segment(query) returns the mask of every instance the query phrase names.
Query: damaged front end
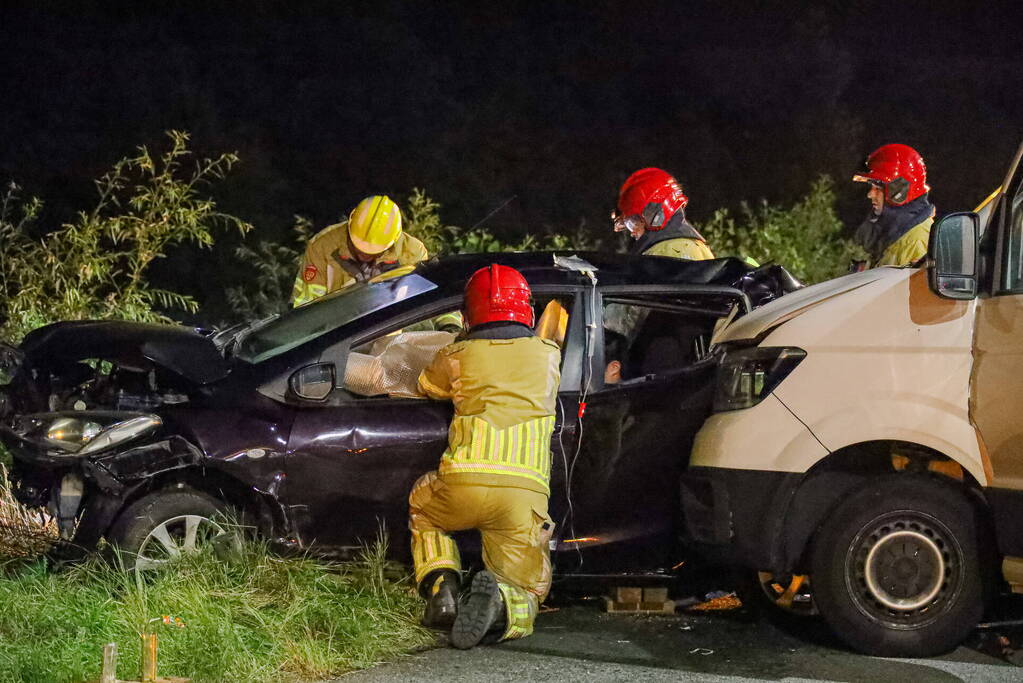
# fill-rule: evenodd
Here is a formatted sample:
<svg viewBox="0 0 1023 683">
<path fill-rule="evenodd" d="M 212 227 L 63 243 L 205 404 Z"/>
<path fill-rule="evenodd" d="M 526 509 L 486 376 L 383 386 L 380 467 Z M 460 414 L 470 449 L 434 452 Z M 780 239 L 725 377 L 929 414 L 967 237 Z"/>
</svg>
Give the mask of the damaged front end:
<svg viewBox="0 0 1023 683">
<path fill-rule="evenodd" d="M 27 414 L 0 420 L 0 438 L 12 454 L 11 485 L 16 499 L 27 508 L 44 509 L 56 520 L 61 539 L 83 549 L 92 548 L 110 525 L 126 499 L 154 477 L 166 472 L 197 465 L 203 454 L 181 437 L 161 435 L 162 420 L 154 414 L 106 411 L 82 411 Z"/>
<path fill-rule="evenodd" d="M 48 325 L 29 334 L 19 348 L 0 343 L 0 442 L 13 458 L 9 474 L 12 493 L 25 508 L 47 511 L 56 521 L 61 539 L 83 549 L 91 548 L 102 537 L 129 497 L 162 473 L 197 465 L 204 458 L 201 451 L 182 437 L 166 433 L 159 409 L 189 403 L 204 385 L 226 376 L 226 363 L 208 337 L 193 329 L 130 323 L 81 321 Z"/>
</svg>

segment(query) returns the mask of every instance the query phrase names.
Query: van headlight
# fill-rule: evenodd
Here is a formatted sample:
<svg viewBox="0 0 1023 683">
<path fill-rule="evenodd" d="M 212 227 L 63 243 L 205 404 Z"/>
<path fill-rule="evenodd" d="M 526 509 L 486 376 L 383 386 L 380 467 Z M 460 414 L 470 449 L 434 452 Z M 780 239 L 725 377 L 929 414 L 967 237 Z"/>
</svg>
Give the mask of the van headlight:
<svg viewBox="0 0 1023 683">
<path fill-rule="evenodd" d="M 155 430 L 163 423 L 158 416 L 149 414 L 95 413 L 80 412 L 76 413 L 48 413 L 24 415 L 14 419 L 10 431 L 24 441 L 41 446 L 54 455 L 86 455 L 99 452 Z"/>
<path fill-rule="evenodd" d="M 720 362 L 717 372 L 717 380 L 714 403 L 714 412 L 728 411 L 749 408 L 758 404 L 778 386 L 806 356 L 806 351 L 793 347 L 756 347 L 726 352 Z"/>
</svg>

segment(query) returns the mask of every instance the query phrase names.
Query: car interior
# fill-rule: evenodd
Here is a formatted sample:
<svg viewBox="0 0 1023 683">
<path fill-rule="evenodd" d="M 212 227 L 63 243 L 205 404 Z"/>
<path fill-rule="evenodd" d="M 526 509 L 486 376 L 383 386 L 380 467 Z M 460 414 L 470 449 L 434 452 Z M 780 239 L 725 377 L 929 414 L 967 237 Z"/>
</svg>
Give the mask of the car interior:
<svg viewBox="0 0 1023 683">
<path fill-rule="evenodd" d="M 422 398 L 417 389 L 418 376 L 442 348 L 456 340 L 459 333 L 452 329 L 452 320 L 460 320 L 460 310 L 453 309 L 387 332 L 362 343 L 352 349 L 346 361 L 343 385 L 346 390 L 358 397 Z M 547 295 L 535 297 L 534 308 L 537 322 L 534 329 L 539 337 L 553 341 L 564 351 L 568 330 L 570 298 Z"/>
</svg>

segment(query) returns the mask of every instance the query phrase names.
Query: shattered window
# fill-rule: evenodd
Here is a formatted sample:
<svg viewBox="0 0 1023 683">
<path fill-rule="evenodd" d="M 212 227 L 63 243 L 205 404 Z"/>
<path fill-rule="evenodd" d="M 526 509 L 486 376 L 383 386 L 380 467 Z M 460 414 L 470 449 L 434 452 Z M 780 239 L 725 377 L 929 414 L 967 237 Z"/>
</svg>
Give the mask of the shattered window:
<svg viewBox="0 0 1023 683">
<path fill-rule="evenodd" d="M 436 284 L 417 274 L 410 274 L 402 277 L 374 283 L 361 283 L 319 298 L 310 303 L 291 310 L 279 316 L 258 323 L 250 330 L 243 332 L 236 346 L 235 356 L 248 363 L 259 363 L 284 353 L 371 313 L 435 289 Z"/>
</svg>

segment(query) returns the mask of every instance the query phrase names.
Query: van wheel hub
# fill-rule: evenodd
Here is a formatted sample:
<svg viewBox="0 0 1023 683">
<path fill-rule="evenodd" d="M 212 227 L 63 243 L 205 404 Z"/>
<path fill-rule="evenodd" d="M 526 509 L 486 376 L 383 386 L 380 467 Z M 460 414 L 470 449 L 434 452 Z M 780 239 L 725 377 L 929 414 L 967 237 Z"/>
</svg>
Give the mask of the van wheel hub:
<svg viewBox="0 0 1023 683">
<path fill-rule="evenodd" d="M 875 520 L 862 529 L 850 545 L 846 570 L 847 583 L 858 608 L 872 619 L 896 628 L 915 628 L 931 622 L 942 610 L 942 606 L 961 584 L 962 550 L 949 530 L 937 520 L 918 512 L 899 511 Z"/>
</svg>

